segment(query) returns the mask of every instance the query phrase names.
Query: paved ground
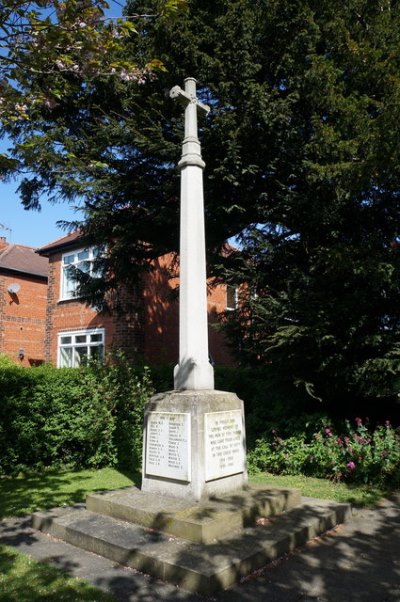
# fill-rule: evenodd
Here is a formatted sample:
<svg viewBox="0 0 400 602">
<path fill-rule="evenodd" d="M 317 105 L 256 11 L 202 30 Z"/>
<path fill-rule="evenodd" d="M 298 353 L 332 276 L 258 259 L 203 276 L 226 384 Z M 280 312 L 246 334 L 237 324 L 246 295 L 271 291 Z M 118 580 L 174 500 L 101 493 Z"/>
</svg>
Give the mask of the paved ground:
<svg viewBox="0 0 400 602">
<path fill-rule="evenodd" d="M 37 559 L 49 562 L 73 575 L 86 579 L 98 587 L 111 592 L 122 602 L 154 602 L 160 600 L 168 602 L 200 602 L 213 600 L 220 602 L 400 602 L 400 492 L 390 500 L 384 500 L 376 508 L 356 511 L 352 520 L 324 536 L 313 541 L 293 554 L 269 565 L 251 576 L 238 586 L 211 598 L 204 598 L 186 592 L 169 584 L 154 580 L 133 570 L 124 568 L 90 553 L 84 552 L 30 529 L 30 519 L 17 519 L 0 521 L 0 543 L 7 544 Z"/>
</svg>

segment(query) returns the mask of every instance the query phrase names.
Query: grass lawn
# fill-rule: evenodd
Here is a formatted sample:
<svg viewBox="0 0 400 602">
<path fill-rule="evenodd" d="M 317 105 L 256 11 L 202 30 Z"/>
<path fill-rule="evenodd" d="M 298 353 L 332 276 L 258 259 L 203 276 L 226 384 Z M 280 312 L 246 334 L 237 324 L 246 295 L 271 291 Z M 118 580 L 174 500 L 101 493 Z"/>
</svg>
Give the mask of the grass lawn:
<svg viewBox="0 0 400 602">
<path fill-rule="evenodd" d="M 25 475 L 14 477 L 0 477 L 0 519 L 8 517 L 22 516 L 38 510 L 72 504 L 84 501 L 88 493 L 96 491 L 116 489 L 132 485 L 139 482 L 139 475 L 127 475 L 112 468 L 104 468 L 95 470 L 67 471 L 45 471 L 39 474 Z"/>
<path fill-rule="evenodd" d="M 24 555 L 18 553 L 8 546 L 0 546 L 0 601 L 5 602 L 37 602 L 45 600 L 56 602 L 62 601 L 69 602 L 85 601 L 89 602 L 116 602 L 114 597 L 101 591 L 82 580 L 69 577 L 57 569 L 43 563 L 39 563 Z"/>
<path fill-rule="evenodd" d="M 391 493 L 390 490 L 371 485 L 356 485 L 341 483 L 337 483 L 329 480 L 303 476 L 302 475 L 294 476 L 278 476 L 267 473 L 261 473 L 249 479 L 256 483 L 263 483 L 267 485 L 282 487 L 291 487 L 300 489 L 304 496 L 333 500 L 339 502 L 348 502 L 358 507 L 370 506 L 377 503 L 381 499 Z"/>
</svg>

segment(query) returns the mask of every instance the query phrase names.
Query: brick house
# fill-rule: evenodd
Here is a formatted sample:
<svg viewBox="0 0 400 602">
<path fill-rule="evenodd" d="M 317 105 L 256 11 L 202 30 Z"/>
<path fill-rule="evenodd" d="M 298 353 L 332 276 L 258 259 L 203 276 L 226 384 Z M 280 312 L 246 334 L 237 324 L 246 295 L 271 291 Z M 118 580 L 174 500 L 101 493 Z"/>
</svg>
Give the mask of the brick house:
<svg viewBox="0 0 400 602">
<path fill-rule="evenodd" d="M 149 363 L 176 363 L 178 356 L 178 332 L 179 316 L 176 290 L 179 280 L 174 274 L 174 256 L 168 253 L 154 261 L 154 270 L 144 275 L 136 293 L 127 297 L 127 310 L 122 313 L 108 314 L 99 312 L 85 304 L 75 296 L 76 284 L 70 276 L 70 266 L 90 272 L 96 250 L 86 247 L 80 234 L 75 232 L 38 249 L 37 253 L 49 259 L 48 296 L 45 343 L 45 359 L 60 367 L 78 365 L 82 356 L 98 357 L 113 349 L 121 349 L 129 358 L 142 358 Z M 210 325 L 218 320 L 218 315 L 227 309 L 227 286 L 221 285 L 210 290 L 208 298 L 210 356 L 217 365 L 232 365 L 232 359 L 222 335 Z M 125 294 L 121 288 L 120 297 Z"/>
<path fill-rule="evenodd" d="M 37 255 L 34 249 L 25 245 L 7 243 L 5 237 L 0 237 L 0 353 L 5 353 L 20 364 L 27 366 L 36 365 L 44 361 L 44 344 L 47 298 L 47 259 Z"/>
</svg>

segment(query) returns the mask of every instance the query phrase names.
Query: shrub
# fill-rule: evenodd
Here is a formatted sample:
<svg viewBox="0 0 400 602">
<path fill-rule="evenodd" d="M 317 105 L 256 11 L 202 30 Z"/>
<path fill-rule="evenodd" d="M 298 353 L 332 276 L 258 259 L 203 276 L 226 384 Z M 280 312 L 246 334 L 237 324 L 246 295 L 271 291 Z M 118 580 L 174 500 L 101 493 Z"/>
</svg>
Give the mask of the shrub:
<svg viewBox="0 0 400 602">
<path fill-rule="evenodd" d="M 150 369 L 146 367 L 135 367 L 126 361 L 122 353 L 117 353 L 111 359 L 107 366 L 97 366 L 95 370 L 99 380 L 102 397 L 110 409 L 115 430 L 114 437 L 118 466 L 131 470 L 137 469 L 141 466 L 143 442 L 143 429 L 144 407 L 146 402 L 153 391 L 150 374 Z"/>
<path fill-rule="evenodd" d="M 50 366 L 27 369 L 14 366 L 0 368 L 0 474 L 10 474 L 28 469 L 39 469 L 45 467 L 67 466 L 75 468 L 121 464 L 129 468 L 139 468 L 141 459 L 141 445 L 144 401 L 150 393 L 148 371 L 138 374 L 120 357 L 108 367 L 92 365 L 75 369 L 56 369 Z"/>
<path fill-rule="evenodd" d="M 338 435 L 330 424 L 326 424 L 318 431 L 313 433 L 311 437 L 305 432 L 283 439 L 275 432 L 269 437 L 260 438 L 248 455 L 249 467 L 251 472 L 267 471 L 277 474 L 301 474 L 351 482 L 399 486 L 400 482 L 400 429 L 396 429 L 388 422 L 371 430 L 367 421 L 356 418 L 355 427 L 352 427 L 349 421 L 345 422 L 343 433 Z"/>
<path fill-rule="evenodd" d="M 13 361 L 8 355 L 1 353 L 0 354 L 0 370 L 6 368 L 17 367 L 21 367 Z"/>
</svg>

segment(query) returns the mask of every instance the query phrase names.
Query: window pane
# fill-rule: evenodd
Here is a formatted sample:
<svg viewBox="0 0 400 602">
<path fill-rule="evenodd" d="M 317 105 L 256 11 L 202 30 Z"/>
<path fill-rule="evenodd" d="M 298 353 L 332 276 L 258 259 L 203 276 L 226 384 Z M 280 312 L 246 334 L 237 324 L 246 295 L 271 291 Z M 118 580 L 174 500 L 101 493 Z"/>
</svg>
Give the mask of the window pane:
<svg viewBox="0 0 400 602">
<path fill-rule="evenodd" d="M 76 335 L 75 338 L 75 342 L 78 343 L 86 343 L 86 335 Z"/>
<path fill-rule="evenodd" d="M 78 259 L 79 261 L 84 260 L 89 258 L 89 252 L 88 250 L 84 250 L 78 253 Z"/>
<path fill-rule="evenodd" d="M 74 259 L 75 255 L 73 254 L 69 255 L 67 255 L 63 257 L 63 263 L 66 264 L 70 264 L 74 262 Z"/>
<path fill-rule="evenodd" d="M 89 261 L 81 261 L 83 262 L 79 263 L 79 270 L 86 273 L 89 273 L 90 271 L 91 262 Z"/>
<path fill-rule="evenodd" d="M 226 305 L 227 309 L 236 309 L 237 307 L 237 288 L 233 286 L 229 285 L 227 287 L 227 298 Z"/>
<path fill-rule="evenodd" d="M 60 340 L 61 344 L 63 345 L 67 344 L 71 344 L 72 340 L 72 337 L 70 336 L 62 336 Z"/>
<path fill-rule="evenodd" d="M 61 348 L 60 353 L 60 367 L 72 367 L 72 348 Z"/>
<path fill-rule="evenodd" d="M 103 336 L 101 333 L 96 333 L 98 334 L 92 334 L 90 337 L 90 341 L 93 342 L 102 342 Z"/>
<path fill-rule="evenodd" d="M 82 347 L 75 347 L 74 364 L 75 366 L 79 366 L 83 361 L 84 364 L 88 355 L 88 349 L 86 346 Z"/>
<path fill-rule="evenodd" d="M 75 291 L 76 285 L 75 281 L 72 280 L 71 275 L 72 271 L 67 268 L 65 268 L 63 272 L 63 283 L 62 298 L 71 298 L 75 296 Z"/>
<path fill-rule="evenodd" d="M 92 359 L 101 360 L 103 357 L 103 345 L 97 345 L 99 346 L 94 346 L 90 348 L 90 354 Z"/>
</svg>

